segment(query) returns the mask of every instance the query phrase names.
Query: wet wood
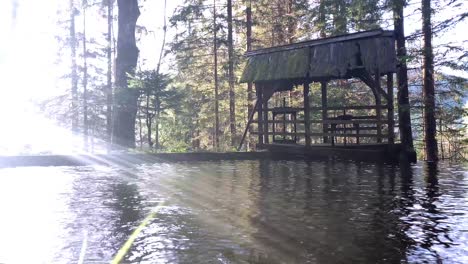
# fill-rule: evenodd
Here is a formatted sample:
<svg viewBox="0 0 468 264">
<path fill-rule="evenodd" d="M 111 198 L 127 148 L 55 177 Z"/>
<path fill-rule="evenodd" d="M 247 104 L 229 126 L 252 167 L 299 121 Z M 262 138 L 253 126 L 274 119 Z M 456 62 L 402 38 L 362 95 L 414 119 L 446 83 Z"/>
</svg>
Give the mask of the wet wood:
<svg viewBox="0 0 468 264">
<path fill-rule="evenodd" d="M 291 44 L 262 49 L 251 51 L 245 53 L 246 56 L 250 56 L 275 52 L 282 51 L 298 49 L 302 48 L 340 42 L 367 38 L 379 36 L 389 37 L 393 37 L 393 31 L 374 30 L 372 31 L 360 32 L 339 36 L 318 39 L 305 41 Z"/>
<path fill-rule="evenodd" d="M 376 108 L 377 122 L 377 132 L 378 136 L 377 139 L 377 143 L 381 143 L 382 141 L 381 134 L 382 136 L 382 129 L 381 110 L 382 110 L 380 106 L 381 106 L 381 96 L 378 92 L 376 95 L 376 104 L 378 107 Z M 375 75 L 375 87 L 377 91 L 382 90 L 381 86 L 380 73 L 378 68 L 377 71 Z"/>
<path fill-rule="evenodd" d="M 321 82 L 321 107 L 320 109 L 322 113 L 322 120 L 327 120 L 328 118 L 328 113 L 329 107 L 328 109 L 327 94 L 327 83 L 325 82 Z M 328 129 L 328 125 L 324 123 L 322 125 L 322 129 L 323 133 L 326 133 Z M 323 137 L 323 142 L 326 143 L 328 142 L 328 137 L 326 136 Z"/>
<path fill-rule="evenodd" d="M 324 136 L 343 137 L 359 137 L 378 138 L 385 138 L 389 135 L 381 135 L 366 133 L 366 134 L 346 133 L 310 133 L 310 136 L 315 136 L 313 137 L 320 136 Z M 304 137 L 305 133 L 304 132 L 300 132 L 294 133 L 286 132 L 288 133 L 283 133 L 280 135 L 293 136 L 300 136 Z M 273 132 L 268 132 L 268 135 L 272 135 L 276 133 Z M 256 134 L 259 133 L 254 131 L 253 134 Z M 352 129 L 350 128 L 349 127 L 348 131 Z"/>
<path fill-rule="evenodd" d="M 387 107 L 387 105 L 383 105 L 379 106 L 375 105 L 369 105 L 367 106 L 327 106 L 325 110 L 329 111 L 334 110 L 373 110 L 377 108 L 378 107 L 382 109 L 388 108 Z M 314 110 L 323 110 L 323 108 L 321 107 L 312 107 L 309 109 Z"/>
<path fill-rule="evenodd" d="M 262 88 L 260 85 L 256 84 L 255 86 L 257 95 L 257 99 L 259 102 L 257 110 L 258 120 L 258 144 L 261 145 L 264 143 L 263 138 L 263 114 L 262 116 L 263 110 L 263 103 Z"/>
<path fill-rule="evenodd" d="M 309 96 L 310 88 L 308 83 L 307 83 L 305 84 L 304 85 L 303 95 L 304 99 L 304 114 L 305 134 L 305 142 L 307 147 L 310 147 L 311 143 L 310 132 L 310 105 Z"/>
<path fill-rule="evenodd" d="M 372 120 L 311 120 L 311 123 L 317 123 L 334 124 L 375 124 L 378 122 L 374 119 Z M 388 121 L 381 120 L 381 123 L 387 122 Z"/>
<path fill-rule="evenodd" d="M 249 116 L 249 118 L 247 124 L 240 142 L 237 150 L 240 151 L 242 147 L 244 141 L 246 137 L 247 133 L 249 130 L 251 123 L 252 125 L 254 114 L 255 114 L 255 110 L 258 108 L 259 100 L 256 100 L 255 104 L 252 111 L 250 111 Z"/>
<path fill-rule="evenodd" d="M 264 130 L 263 128 L 264 136 L 264 143 L 267 144 L 269 143 L 269 126 L 268 121 L 269 117 L 267 109 L 268 109 L 268 101 L 271 96 L 265 96 L 265 92 L 263 95 L 263 110 L 264 108 L 263 115 L 263 120 Z"/>
<path fill-rule="evenodd" d="M 390 144 L 394 144 L 395 133 L 394 132 L 394 123 L 395 125 L 394 116 L 394 102 L 393 81 L 393 74 L 388 74 L 387 77 L 387 92 L 389 96 L 390 101 L 387 102 L 387 112 L 388 134 L 389 132 L 388 143 Z"/>
</svg>

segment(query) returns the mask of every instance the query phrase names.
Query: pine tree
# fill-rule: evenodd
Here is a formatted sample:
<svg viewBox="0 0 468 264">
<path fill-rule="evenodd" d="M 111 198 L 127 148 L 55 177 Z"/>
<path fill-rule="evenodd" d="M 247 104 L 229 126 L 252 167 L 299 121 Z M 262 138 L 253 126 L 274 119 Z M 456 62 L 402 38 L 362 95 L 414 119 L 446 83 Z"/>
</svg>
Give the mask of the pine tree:
<svg viewBox="0 0 468 264">
<path fill-rule="evenodd" d="M 434 68 L 433 61 L 432 40 L 431 7 L 430 0 L 422 0 L 422 14 L 424 42 L 424 49 L 423 47 L 424 57 L 423 76 L 424 104 L 425 142 L 426 159 L 429 161 L 438 161 L 438 153 L 436 135 L 435 108 Z"/>
<path fill-rule="evenodd" d="M 130 148 L 135 148 L 135 126 L 137 109 L 138 93 L 134 90 L 128 89 L 127 79 L 129 74 L 133 74 L 137 63 L 138 55 L 139 51 L 136 45 L 135 32 L 137 20 L 140 14 L 139 8 L 137 0 L 117 0 L 119 10 L 118 19 L 118 37 L 117 44 L 116 73 L 115 81 L 116 89 L 115 116 L 113 127 L 113 144 L 123 147 Z"/>
</svg>

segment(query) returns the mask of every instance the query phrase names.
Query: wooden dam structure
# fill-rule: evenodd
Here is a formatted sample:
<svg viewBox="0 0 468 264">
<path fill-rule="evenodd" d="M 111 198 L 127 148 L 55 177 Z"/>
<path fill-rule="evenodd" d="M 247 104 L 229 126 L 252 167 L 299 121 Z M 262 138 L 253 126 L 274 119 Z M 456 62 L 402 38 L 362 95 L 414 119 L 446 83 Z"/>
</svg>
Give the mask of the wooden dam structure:
<svg viewBox="0 0 468 264">
<path fill-rule="evenodd" d="M 241 148 L 247 133 L 255 134 L 257 139 L 257 149 L 264 149 L 277 153 L 303 155 L 313 157 L 334 157 L 374 161 L 374 160 L 397 161 L 403 149 L 395 140 L 395 129 L 393 76 L 397 69 L 397 62 L 394 32 L 379 29 L 370 31 L 361 32 L 250 51 L 246 52 L 247 62 L 240 82 L 255 84 L 256 100 L 253 112 L 250 115 L 239 149 Z M 329 105 L 328 84 L 333 80 L 359 80 L 369 87 L 368 92 L 372 94 L 373 100 L 362 102 L 358 105 Z M 302 107 L 287 106 L 285 98 L 278 106 L 278 101 L 269 100 L 274 96 L 288 91 L 297 93 L 297 89 L 302 89 Z M 320 99 L 321 105 L 312 107 L 310 101 L 310 90 L 313 83 L 320 84 Z"/>
</svg>

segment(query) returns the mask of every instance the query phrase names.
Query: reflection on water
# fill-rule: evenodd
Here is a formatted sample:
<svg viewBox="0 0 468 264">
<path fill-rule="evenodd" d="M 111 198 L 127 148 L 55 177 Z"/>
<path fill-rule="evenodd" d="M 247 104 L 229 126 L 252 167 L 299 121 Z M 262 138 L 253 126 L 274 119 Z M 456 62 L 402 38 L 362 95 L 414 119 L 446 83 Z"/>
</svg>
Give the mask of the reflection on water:
<svg viewBox="0 0 468 264">
<path fill-rule="evenodd" d="M 345 162 L 238 161 L 234 162 L 209 162 L 142 165 L 123 168 L 98 167 L 36 168 L 0 169 L 0 235 L 0 263 L 76 263 L 83 251 L 85 263 L 109 262 L 130 235 L 155 206 L 165 200 L 164 206 L 138 237 L 125 258 L 130 263 L 423 263 L 468 263 L 468 175 L 462 166 L 420 164 L 409 168 Z"/>
</svg>

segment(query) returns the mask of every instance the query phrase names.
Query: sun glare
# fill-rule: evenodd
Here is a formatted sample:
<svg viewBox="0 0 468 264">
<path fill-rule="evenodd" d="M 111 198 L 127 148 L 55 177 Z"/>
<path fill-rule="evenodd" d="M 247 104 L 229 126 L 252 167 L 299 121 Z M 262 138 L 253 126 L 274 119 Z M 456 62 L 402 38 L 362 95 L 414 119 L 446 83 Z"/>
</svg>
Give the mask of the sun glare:
<svg viewBox="0 0 468 264">
<path fill-rule="evenodd" d="M 50 96 L 57 92 L 56 81 L 58 70 L 54 63 L 56 46 L 54 38 L 56 25 L 54 21 L 56 1 L 42 1 L 23 0 L 19 1 L 4 1 L 0 2 L 1 32 L 3 36 L 7 36 L 2 42 L 0 49 L 0 71 L 3 77 L 0 93 L 0 118 L 2 125 L 0 132 L 0 155 L 36 154 L 53 153 L 67 153 L 73 150 L 73 142 L 71 134 L 66 130 L 59 127 L 38 113 L 33 102 Z"/>
</svg>

